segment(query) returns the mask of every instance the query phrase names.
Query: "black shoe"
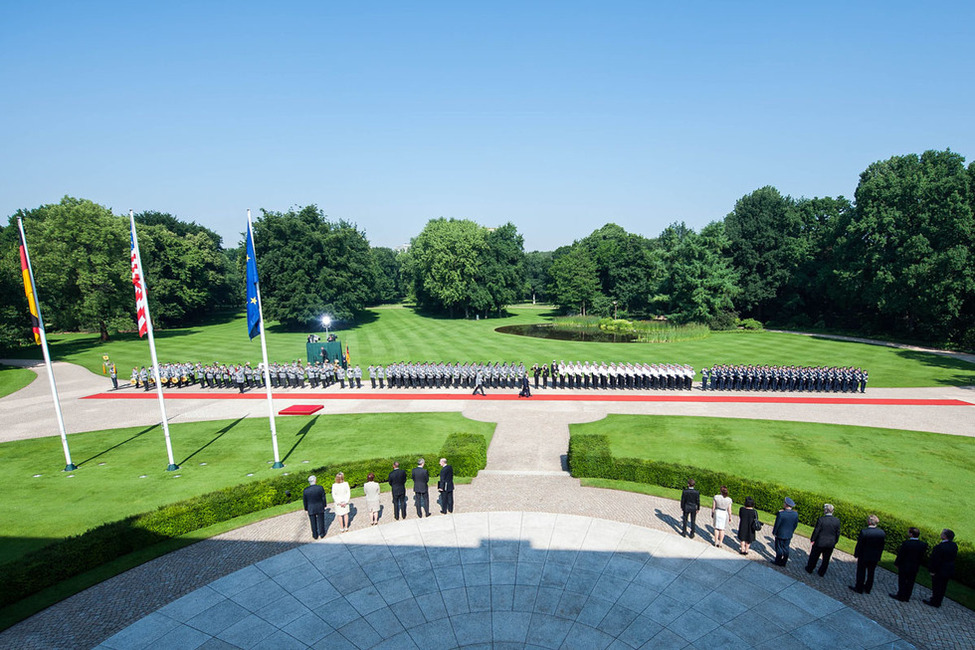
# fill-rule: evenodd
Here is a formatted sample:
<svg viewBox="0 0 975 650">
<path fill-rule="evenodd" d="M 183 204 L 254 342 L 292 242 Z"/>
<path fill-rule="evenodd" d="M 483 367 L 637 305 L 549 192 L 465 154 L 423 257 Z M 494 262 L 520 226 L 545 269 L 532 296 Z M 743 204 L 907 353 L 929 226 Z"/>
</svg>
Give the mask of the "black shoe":
<svg viewBox="0 0 975 650">
<path fill-rule="evenodd" d="M 940 605 L 936 605 L 932 603 L 929 599 L 923 599 L 922 602 L 927 605 L 934 607 L 940 607 Z"/>
<path fill-rule="evenodd" d="M 903 602 L 907 602 L 907 599 L 904 599 L 899 596 L 899 594 L 895 593 L 889 593 L 889 597 L 890 597 L 899 601 Z"/>
<path fill-rule="evenodd" d="M 854 586 L 850 585 L 849 584 L 848 589 L 855 592 L 856 593 L 861 594 L 863 593 L 862 589 L 858 589 Z"/>
<path fill-rule="evenodd" d="M 811 575 L 813 573 L 813 569 L 806 567 L 805 569 L 806 573 Z"/>
</svg>

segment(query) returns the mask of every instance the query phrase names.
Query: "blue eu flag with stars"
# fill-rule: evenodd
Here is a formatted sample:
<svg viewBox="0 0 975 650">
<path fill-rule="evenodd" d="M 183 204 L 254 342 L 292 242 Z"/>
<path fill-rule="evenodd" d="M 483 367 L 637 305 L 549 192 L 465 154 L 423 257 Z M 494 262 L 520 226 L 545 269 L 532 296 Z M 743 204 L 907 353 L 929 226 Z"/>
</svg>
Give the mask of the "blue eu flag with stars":
<svg viewBox="0 0 975 650">
<path fill-rule="evenodd" d="M 251 339 L 259 335 L 261 319 L 258 298 L 258 275 L 252 229 L 249 221 L 246 239 L 246 290 L 248 331 Z"/>
</svg>

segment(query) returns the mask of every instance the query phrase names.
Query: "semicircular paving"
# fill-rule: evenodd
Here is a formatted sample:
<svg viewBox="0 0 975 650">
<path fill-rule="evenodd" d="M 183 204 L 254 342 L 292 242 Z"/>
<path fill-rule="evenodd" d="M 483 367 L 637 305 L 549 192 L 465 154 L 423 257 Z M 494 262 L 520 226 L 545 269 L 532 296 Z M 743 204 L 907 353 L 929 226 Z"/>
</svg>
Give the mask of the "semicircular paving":
<svg viewBox="0 0 975 650">
<path fill-rule="evenodd" d="M 409 648 L 500 647 L 522 648 L 759 647 L 913 647 L 888 630 L 837 601 L 761 564 L 670 534 L 633 525 L 580 516 L 501 511 L 407 520 L 313 542 L 280 554 L 212 582 L 136 622 L 98 647 L 122 649 L 150 647 L 329 648 Z"/>
</svg>

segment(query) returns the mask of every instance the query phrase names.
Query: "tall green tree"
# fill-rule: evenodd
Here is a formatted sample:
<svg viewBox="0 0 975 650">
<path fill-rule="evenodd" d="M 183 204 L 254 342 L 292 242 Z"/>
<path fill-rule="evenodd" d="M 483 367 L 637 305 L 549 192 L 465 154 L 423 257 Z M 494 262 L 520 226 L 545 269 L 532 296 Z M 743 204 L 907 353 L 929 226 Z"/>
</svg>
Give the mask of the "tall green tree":
<svg viewBox="0 0 975 650">
<path fill-rule="evenodd" d="M 337 320 L 350 320 L 370 302 L 376 293 L 374 282 L 377 274 L 366 236 L 353 225 L 344 221 L 330 222 L 317 206 L 311 205 L 283 213 L 263 210 L 262 215 L 254 224 L 254 235 L 265 318 L 277 320 L 289 329 L 301 329 L 317 323 L 326 312 Z"/>
<path fill-rule="evenodd" d="M 649 300 L 655 284 L 659 279 L 659 269 L 651 255 L 651 241 L 639 235 L 628 232 L 616 224 L 608 223 L 576 243 L 586 248 L 596 268 L 600 286 L 600 294 L 605 297 L 595 309 L 608 314 L 615 300 L 619 311 L 626 313 L 644 314 L 650 309 Z"/>
<path fill-rule="evenodd" d="M 966 318 L 975 295 L 975 218 L 973 214 L 972 177 L 961 156 L 951 151 L 927 151 L 919 156 L 915 154 L 894 157 L 871 165 L 861 174 L 855 196 L 856 208 L 841 225 L 837 243 L 839 257 L 835 276 L 843 306 L 855 310 L 875 327 L 922 338 L 960 340 L 972 326 Z"/>
<path fill-rule="evenodd" d="M 788 284 L 795 270 L 798 251 L 801 247 L 800 238 L 801 222 L 794 208 L 795 202 L 771 186 L 765 186 L 739 199 L 723 221 L 735 267 L 739 273 L 741 290 L 736 303 L 744 314 L 764 320 L 769 314 L 774 316 L 781 301 L 780 291 Z"/>
<path fill-rule="evenodd" d="M 412 239 L 410 248 L 405 257 L 403 267 L 404 275 L 407 279 L 411 297 L 420 308 L 448 314 L 470 316 L 472 311 L 482 311 L 490 307 L 491 296 L 480 282 L 482 278 L 481 267 L 484 252 L 488 249 L 487 229 L 470 220 L 463 220 L 438 218 L 429 221 L 419 235 Z"/>
<path fill-rule="evenodd" d="M 497 228 L 489 229 L 485 239 L 486 245 L 481 254 L 479 278 L 478 284 L 484 289 L 488 298 L 488 305 L 480 305 L 480 310 L 485 313 L 488 308 L 500 314 L 509 305 L 516 301 L 525 279 L 523 238 L 513 224 L 509 222 Z"/>
<path fill-rule="evenodd" d="M 524 263 L 525 271 L 525 285 L 522 295 L 524 299 L 529 300 L 534 304 L 538 301 L 544 302 L 548 300 L 548 286 L 550 282 L 550 270 L 553 260 L 553 254 L 549 251 L 533 251 L 526 254 Z"/>
<path fill-rule="evenodd" d="M 126 220 L 112 214 L 109 209 L 84 199 L 65 197 L 57 204 L 44 205 L 32 210 L 20 211 L 11 218 L 11 227 L 16 228 L 16 216 L 23 218 L 42 310 L 48 328 L 52 330 L 94 330 L 99 332 L 102 340 L 108 340 L 110 329 L 131 329 L 133 325 L 134 301 L 129 262 L 130 243 Z"/>
<path fill-rule="evenodd" d="M 402 266 L 401 254 L 387 247 L 372 247 L 371 252 L 377 274 L 375 283 L 376 289 L 375 302 L 380 303 L 396 303 L 403 299 L 405 295 L 401 266 Z"/>
<path fill-rule="evenodd" d="M 584 246 L 574 245 L 556 251 L 556 255 L 550 269 L 551 285 L 549 290 L 553 301 L 563 310 L 574 310 L 585 316 L 590 305 L 605 297 L 601 293 L 597 266 L 591 257 L 588 249 Z"/>
<path fill-rule="evenodd" d="M 665 229 L 658 239 L 655 253 L 660 265 L 665 271 L 653 299 L 655 306 L 672 320 L 681 323 L 695 322 L 708 323 L 733 310 L 733 300 L 740 290 L 737 283 L 737 274 L 733 268 L 728 250 L 730 245 L 721 222 L 714 222 L 706 226 L 699 235 L 683 223 L 676 223 Z"/>
</svg>

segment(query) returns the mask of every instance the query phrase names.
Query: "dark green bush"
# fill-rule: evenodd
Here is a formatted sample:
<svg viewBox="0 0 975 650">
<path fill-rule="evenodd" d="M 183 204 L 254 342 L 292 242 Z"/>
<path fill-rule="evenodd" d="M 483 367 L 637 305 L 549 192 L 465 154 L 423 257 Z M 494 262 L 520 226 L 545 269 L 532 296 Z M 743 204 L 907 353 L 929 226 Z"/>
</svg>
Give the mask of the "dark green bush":
<svg viewBox="0 0 975 650">
<path fill-rule="evenodd" d="M 140 549 L 237 517 L 299 500 L 310 473 L 322 476 L 321 484 L 331 483 L 326 479 L 342 471 L 353 488 L 365 483 L 369 472 L 375 472 L 378 481 L 384 482 L 393 462 L 391 457 L 327 465 L 307 472 L 293 473 L 226 488 L 164 506 L 154 511 L 101 525 L 82 534 L 57 541 L 14 562 L 0 566 L 0 584 L 4 585 L 0 598 L 0 607 L 4 607 L 55 584 Z M 448 436 L 438 456 L 450 459 L 458 476 L 473 476 L 486 465 L 486 443 L 483 435 L 455 433 Z M 400 459 L 435 458 L 434 453 L 404 455 Z"/>
<path fill-rule="evenodd" d="M 453 468 L 455 476 L 464 477 L 473 477 L 486 466 L 487 456 L 487 446 L 485 437 L 479 434 L 459 433 L 453 433 L 447 439 L 442 448 L 440 457 L 446 458 Z"/>
<path fill-rule="evenodd" d="M 607 436 L 597 434 L 573 435 L 570 439 L 568 460 L 571 473 L 576 477 L 601 478 L 656 485 L 668 488 L 683 489 L 689 478 L 694 478 L 698 489 L 705 495 L 718 494 L 722 485 L 727 486 L 730 494 L 740 505 L 748 495 L 754 498 L 757 509 L 774 512 L 782 508 L 784 498 L 788 496 L 795 501 L 800 522 L 813 527 L 823 512 L 822 505 L 827 502 L 835 505 L 835 514 L 841 521 L 842 535 L 855 540 L 870 514 L 875 514 L 880 520 L 880 525 L 886 532 L 886 549 L 894 553 L 903 540 L 907 538 L 908 527 L 918 525 L 893 514 L 866 508 L 860 505 L 835 499 L 819 493 L 795 489 L 768 482 L 743 478 L 729 473 L 645 459 L 619 458 L 613 457 Z M 963 584 L 975 588 L 975 546 L 960 543 L 955 578 Z M 940 539 L 940 531 L 919 526 L 923 538 L 934 544 Z"/>
</svg>

